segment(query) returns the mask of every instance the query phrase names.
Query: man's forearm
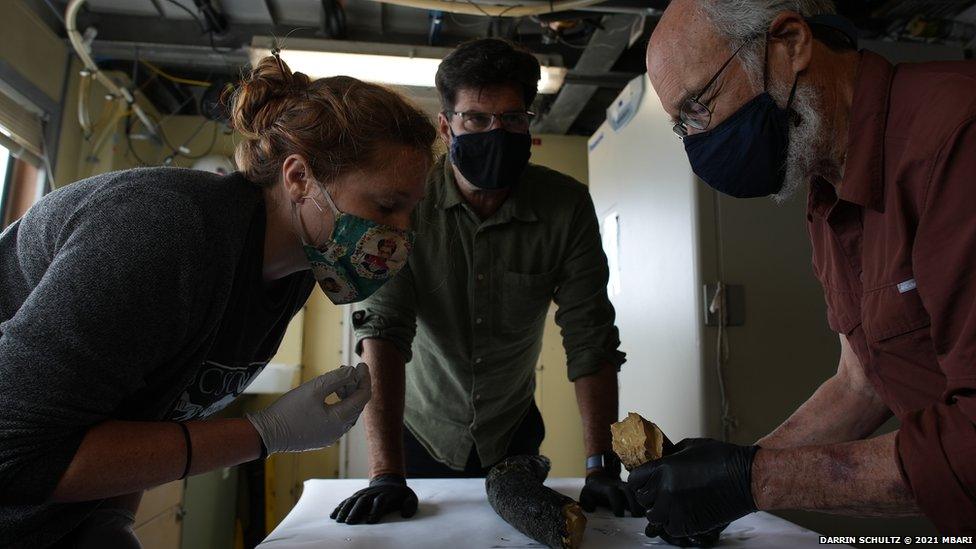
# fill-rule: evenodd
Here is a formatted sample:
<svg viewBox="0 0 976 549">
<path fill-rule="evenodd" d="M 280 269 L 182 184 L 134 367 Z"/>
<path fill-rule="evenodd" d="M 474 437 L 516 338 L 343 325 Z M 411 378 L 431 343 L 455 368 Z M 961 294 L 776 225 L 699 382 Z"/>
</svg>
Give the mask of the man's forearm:
<svg viewBox="0 0 976 549">
<path fill-rule="evenodd" d="M 364 411 L 365 425 L 370 457 L 370 477 L 387 474 L 405 475 L 405 469 L 403 449 L 403 423 L 405 392 L 405 361 L 403 356 L 392 342 L 383 339 L 371 338 L 363 341 L 363 359 L 370 367 L 372 383 L 372 399 Z"/>
<path fill-rule="evenodd" d="M 878 400 L 850 391 L 845 382 L 836 375 L 827 381 L 798 409 L 782 424 L 757 443 L 764 448 L 787 448 L 803 446 L 831 444 L 859 440 L 869 436 L 891 416 L 890 410 Z"/>
<path fill-rule="evenodd" d="M 757 508 L 765 511 L 790 509 L 813 510 L 855 516 L 891 517 L 919 515 L 920 512 L 900 472 L 895 445 L 896 432 L 871 439 L 834 445 L 779 449 L 762 449 L 756 454 L 752 470 L 752 491 Z"/>
<path fill-rule="evenodd" d="M 610 425 L 617 421 L 618 411 L 618 395 L 617 372 L 615 368 L 607 364 L 602 366 L 598 372 L 577 379 L 574 383 L 577 401 L 582 419 L 585 451 L 587 456 L 601 454 L 611 449 L 611 442 Z"/>
<path fill-rule="evenodd" d="M 821 385 L 815 393 L 780 426 L 757 443 L 764 448 L 780 448 L 832 444 L 862 439 L 869 436 L 891 416 L 891 412 L 877 394 L 864 373 L 863 368 L 846 339 L 840 336 L 841 355 L 837 373 Z"/>
<path fill-rule="evenodd" d="M 177 479 L 181 476 L 186 465 L 187 451 L 182 431 L 177 424 L 162 422 L 137 422 L 107 421 L 89 429 L 50 499 L 54 502 L 88 501 L 135 493 Z M 260 436 L 247 419 L 218 419 L 187 423 L 192 442 L 191 474 L 206 472 L 219 467 L 232 466 L 259 458 L 261 450 Z"/>
</svg>

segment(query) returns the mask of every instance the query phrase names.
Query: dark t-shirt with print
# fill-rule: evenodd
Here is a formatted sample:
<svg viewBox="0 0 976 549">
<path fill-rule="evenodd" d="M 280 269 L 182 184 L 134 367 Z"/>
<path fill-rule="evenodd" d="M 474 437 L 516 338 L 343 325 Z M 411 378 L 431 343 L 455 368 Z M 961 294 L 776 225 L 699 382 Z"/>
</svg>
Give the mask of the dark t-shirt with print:
<svg viewBox="0 0 976 549">
<path fill-rule="evenodd" d="M 174 403 L 169 415 L 171 420 L 184 421 L 209 417 L 231 403 L 261 372 L 276 352 L 291 319 L 304 304 L 314 284 L 314 280 L 306 270 L 270 283 L 263 281 L 263 253 L 266 221 L 264 207 L 258 207 L 250 226 L 241 257 L 235 273 L 230 299 L 209 353 L 190 383 Z"/>
</svg>

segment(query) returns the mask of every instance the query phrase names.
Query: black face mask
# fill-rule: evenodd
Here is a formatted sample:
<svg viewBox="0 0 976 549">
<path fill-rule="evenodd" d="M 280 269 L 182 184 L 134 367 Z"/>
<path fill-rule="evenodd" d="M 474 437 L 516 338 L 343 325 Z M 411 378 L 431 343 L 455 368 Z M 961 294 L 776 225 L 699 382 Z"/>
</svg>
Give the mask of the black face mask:
<svg viewBox="0 0 976 549">
<path fill-rule="evenodd" d="M 452 163 L 469 182 L 481 189 L 494 190 L 510 187 L 517 182 L 528 163 L 531 153 L 531 136 L 526 133 L 514 133 L 500 128 L 486 132 L 456 135 L 451 131 L 453 139 L 450 148 L 450 159 Z"/>
<path fill-rule="evenodd" d="M 789 145 L 789 134 L 791 118 L 791 107 L 795 97 L 799 74 L 795 78 L 785 109 L 779 107 L 767 90 L 766 62 L 764 65 L 764 91 L 744 105 L 715 128 L 701 133 L 683 137 L 684 146 L 691 166 L 696 175 L 711 187 L 724 194 L 739 198 L 756 198 L 777 194 L 784 184 Z"/>
<path fill-rule="evenodd" d="M 717 127 L 709 131 L 684 137 L 684 146 L 694 173 L 707 184 L 722 193 L 738 198 L 754 198 L 777 194 L 783 188 L 789 143 L 789 131 L 790 111 L 779 107 L 769 93 L 764 92 L 747 103 Z"/>
</svg>

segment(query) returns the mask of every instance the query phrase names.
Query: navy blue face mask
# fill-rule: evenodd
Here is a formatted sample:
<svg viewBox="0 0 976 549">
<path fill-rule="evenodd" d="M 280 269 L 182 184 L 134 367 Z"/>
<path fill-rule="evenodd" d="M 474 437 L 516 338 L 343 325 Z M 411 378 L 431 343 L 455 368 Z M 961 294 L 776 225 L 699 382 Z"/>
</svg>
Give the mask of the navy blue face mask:
<svg viewBox="0 0 976 549">
<path fill-rule="evenodd" d="M 496 190 L 512 186 L 517 182 L 528 163 L 531 153 L 531 136 L 526 133 L 516 133 L 499 128 L 486 132 L 456 135 L 451 131 L 453 139 L 450 148 L 450 159 L 452 163 L 470 183 L 484 190 Z"/>
<path fill-rule="evenodd" d="M 789 139 L 790 110 L 780 108 L 768 92 L 764 92 L 745 104 L 736 112 L 712 130 L 684 137 L 684 146 L 694 173 L 708 185 L 720 192 L 738 198 L 751 198 L 768 196 L 779 192 L 783 187 Z M 796 87 L 789 98 L 791 104 Z"/>
<path fill-rule="evenodd" d="M 712 130 L 683 137 L 684 146 L 694 173 L 717 191 L 738 198 L 752 198 L 777 194 L 784 184 L 791 118 L 791 106 L 795 96 L 799 75 L 797 74 L 785 109 L 781 109 L 765 89 L 767 76 L 764 61 L 764 92 L 749 101 L 736 112 Z M 825 27 L 842 33 L 850 42 L 851 47 L 856 50 L 858 42 L 857 30 L 851 22 L 842 17 L 834 15 L 818 15 L 806 19 L 813 26 Z M 719 72 L 725 71 L 728 61 Z M 718 77 L 717 73 L 707 87 Z"/>
</svg>

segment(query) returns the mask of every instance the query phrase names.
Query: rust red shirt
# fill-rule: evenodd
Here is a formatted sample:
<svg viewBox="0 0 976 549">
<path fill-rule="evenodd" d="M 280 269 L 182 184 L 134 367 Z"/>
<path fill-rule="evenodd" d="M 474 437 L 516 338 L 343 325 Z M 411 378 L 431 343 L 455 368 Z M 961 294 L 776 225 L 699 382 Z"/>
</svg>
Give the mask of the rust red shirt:
<svg viewBox="0 0 976 549">
<path fill-rule="evenodd" d="M 811 184 L 808 213 L 814 269 L 825 290 L 830 328 L 847 336 L 875 389 L 902 423 L 897 439 L 897 455 L 903 475 L 923 512 L 946 534 L 976 534 L 976 61 L 892 65 L 878 55 L 865 51 L 862 55 L 855 88 L 845 175 L 838 189 L 822 180 Z"/>
</svg>

